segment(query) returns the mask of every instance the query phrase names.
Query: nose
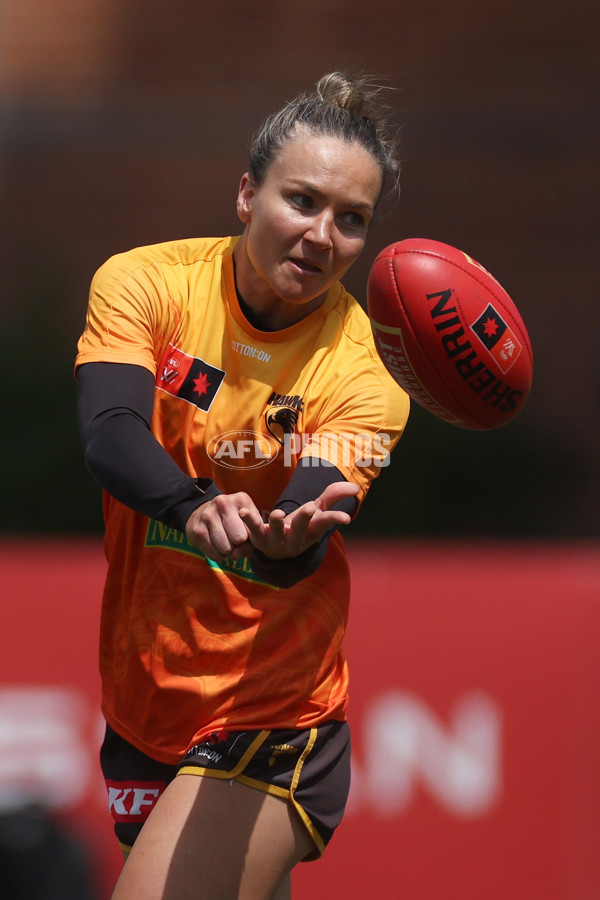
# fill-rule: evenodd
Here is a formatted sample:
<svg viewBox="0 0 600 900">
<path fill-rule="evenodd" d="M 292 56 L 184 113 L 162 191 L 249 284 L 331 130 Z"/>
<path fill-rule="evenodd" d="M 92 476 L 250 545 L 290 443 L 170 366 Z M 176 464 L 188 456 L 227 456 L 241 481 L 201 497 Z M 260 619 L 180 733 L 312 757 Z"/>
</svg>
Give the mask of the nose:
<svg viewBox="0 0 600 900">
<path fill-rule="evenodd" d="M 305 233 L 305 238 L 319 248 L 328 249 L 332 247 L 332 235 L 334 218 L 330 211 L 324 210 L 317 214 L 311 219 L 310 226 Z"/>
</svg>

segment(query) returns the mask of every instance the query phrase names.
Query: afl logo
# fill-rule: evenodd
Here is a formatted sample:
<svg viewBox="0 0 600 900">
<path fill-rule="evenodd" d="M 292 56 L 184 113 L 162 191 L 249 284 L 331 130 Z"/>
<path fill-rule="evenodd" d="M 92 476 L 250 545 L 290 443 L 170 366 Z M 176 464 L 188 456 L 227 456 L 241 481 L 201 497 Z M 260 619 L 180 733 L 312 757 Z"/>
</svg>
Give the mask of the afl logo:
<svg viewBox="0 0 600 900">
<path fill-rule="evenodd" d="M 250 430 L 228 431 L 212 438 L 208 443 L 207 452 L 209 456 L 217 465 L 232 469 L 242 470 L 250 470 L 259 468 L 267 465 L 279 455 L 279 447 L 272 437 Z"/>
</svg>

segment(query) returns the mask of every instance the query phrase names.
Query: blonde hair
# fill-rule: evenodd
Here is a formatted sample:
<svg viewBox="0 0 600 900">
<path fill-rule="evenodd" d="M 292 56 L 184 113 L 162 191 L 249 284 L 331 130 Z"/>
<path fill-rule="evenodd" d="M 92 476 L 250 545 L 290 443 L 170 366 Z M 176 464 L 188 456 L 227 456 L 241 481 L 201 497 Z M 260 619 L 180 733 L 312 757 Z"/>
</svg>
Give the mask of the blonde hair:
<svg viewBox="0 0 600 900">
<path fill-rule="evenodd" d="M 251 144 L 248 171 L 253 181 L 258 185 L 263 181 L 270 164 L 284 143 L 291 138 L 298 127 L 305 127 L 315 134 L 335 136 L 349 143 L 356 142 L 371 154 L 381 169 L 383 184 L 391 186 L 391 193 L 398 194 L 400 167 L 396 141 L 389 125 L 389 111 L 382 101 L 383 87 L 374 84 L 371 78 L 365 76 L 353 78 L 339 71 L 322 76 L 313 93 L 302 93 L 267 118 L 256 133 Z"/>
</svg>

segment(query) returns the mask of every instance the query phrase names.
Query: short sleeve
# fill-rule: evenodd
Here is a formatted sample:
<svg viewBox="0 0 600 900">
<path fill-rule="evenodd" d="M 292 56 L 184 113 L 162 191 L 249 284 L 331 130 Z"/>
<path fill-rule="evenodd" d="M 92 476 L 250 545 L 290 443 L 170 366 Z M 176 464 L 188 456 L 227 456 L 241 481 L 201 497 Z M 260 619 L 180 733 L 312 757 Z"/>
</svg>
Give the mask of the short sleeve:
<svg viewBox="0 0 600 900">
<path fill-rule="evenodd" d="M 132 251 L 111 257 L 96 273 L 91 284 L 85 329 L 78 343 L 76 366 L 89 362 L 131 363 L 145 367 L 155 374 L 160 359 L 177 321 L 177 311 L 168 291 L 160 264 L 153 262 L 145 262 Z"/>
<path fill-rule="evenodd" d="M 409 398 L 376 360 L 364 367 L 337 379 L 319 416 L 320 424 L 302 449 L 301 457 L 317 457 L 336 466 L 346 479 L 359 485 L 358 501 L 362 502 L 371 483 L 390 462 L 390 454 L 403 433 L 409 414 Z"/>
</svg>

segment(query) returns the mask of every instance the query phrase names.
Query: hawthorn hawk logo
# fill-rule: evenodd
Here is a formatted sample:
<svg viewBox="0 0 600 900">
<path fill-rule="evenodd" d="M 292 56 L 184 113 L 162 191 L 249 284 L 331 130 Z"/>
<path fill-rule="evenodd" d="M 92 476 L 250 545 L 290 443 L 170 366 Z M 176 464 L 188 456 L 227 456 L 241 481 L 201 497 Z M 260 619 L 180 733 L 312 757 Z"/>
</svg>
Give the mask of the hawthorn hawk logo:
<svg viewBox="0 0 600 900">
<path fill-rule="evenodd" d="M 265 413 L 265 421 L 268 431 L 280 444 L 284 444 L 285 436 L 295 432 L 299 416 L 303 409 L 303 399 L 297 395 L 283 395 L 273 392 L 268 401 L 269 405 Z"/>
</svg>

